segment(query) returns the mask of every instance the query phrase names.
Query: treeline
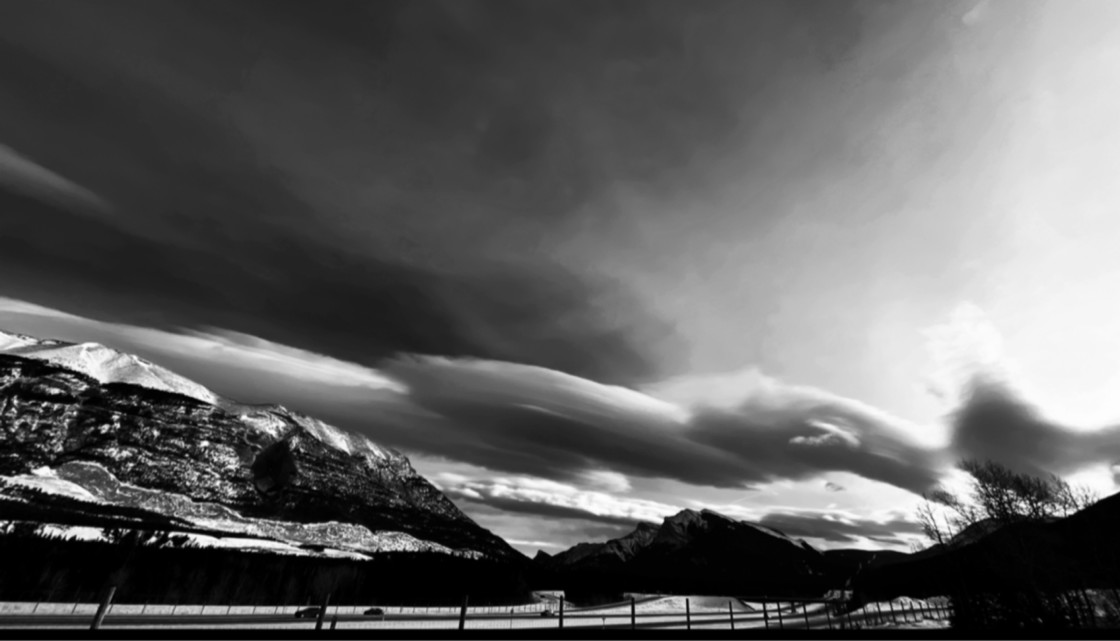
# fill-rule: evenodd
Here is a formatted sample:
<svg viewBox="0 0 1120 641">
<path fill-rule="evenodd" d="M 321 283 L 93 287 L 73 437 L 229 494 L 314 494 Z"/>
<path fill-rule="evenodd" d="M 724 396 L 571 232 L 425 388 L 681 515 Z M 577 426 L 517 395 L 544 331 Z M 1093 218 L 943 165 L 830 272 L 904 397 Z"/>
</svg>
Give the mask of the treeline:
<svg viewBox="0 0 1120 641">
<path fill-rule="evenodd" d="M 531 601 L 522 567 L 502 562 L 452 557 L 432 552 L 376 554 L 366 561 L 295 556 L 252 551 L 193 547 L 173 537 L 121 535 L 115 542 L 68 540 L 10 530 L 0 534 L 0 600 L 79 602 L 96 602 L 107 585 L 115 585 L 117 602 L 162 604 L 285 605 L 316 603 L 329 592 L 332 603 L 343 605 L 383 604 L 390 605 L 457 605 L 466 594 L 475 604 L 512 605 Z"/>
</svg>

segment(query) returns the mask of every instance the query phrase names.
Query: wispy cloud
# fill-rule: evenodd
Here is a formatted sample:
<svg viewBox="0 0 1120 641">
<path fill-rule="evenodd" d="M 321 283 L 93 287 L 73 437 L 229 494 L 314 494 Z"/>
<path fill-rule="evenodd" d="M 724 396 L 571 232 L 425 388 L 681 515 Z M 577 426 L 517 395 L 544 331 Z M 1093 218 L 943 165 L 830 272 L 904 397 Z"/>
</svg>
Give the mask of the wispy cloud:
<svg viewBox="0 0 1120 641">
<path fill-rule="evenodd" d="M 95 193 L 37 163 L 8 146 L 0 144 L 0 187 L 6 187 L 32 197 L 42 199 L 67 208 L 74 212 L 106 213 L 110 211 L 110 205 Z"/>
<path fill-rule="evenodd" d="M 947 319 L 924 330 L 925 346 L 932 365 L 927 377 L 929 390 L 944 401 L 947 407 L 958 407 L 965 398 L 969 383 L 977 376 L 996 377 L 1008 379 L 1011 375 L 1004 343 L 1003 334 L 983 309 L 974 303 L 962 302 L 954 308 Z"/>
<path fill-rule="evenodd" d="M 681 507 L 660 502 L 619 496 L 607 492 L 583 489 L 576 485 L 530 477 L 502 477 L 491 479 L 468 479 L 447 475 L 436 477 L 449 496 L 492 506 L 508 511 L 560 518 L 589 520 L 615 524 L 633 524 L 639 521 L 659 522 L 665 517 L 680 511 Z"/>
</svg>

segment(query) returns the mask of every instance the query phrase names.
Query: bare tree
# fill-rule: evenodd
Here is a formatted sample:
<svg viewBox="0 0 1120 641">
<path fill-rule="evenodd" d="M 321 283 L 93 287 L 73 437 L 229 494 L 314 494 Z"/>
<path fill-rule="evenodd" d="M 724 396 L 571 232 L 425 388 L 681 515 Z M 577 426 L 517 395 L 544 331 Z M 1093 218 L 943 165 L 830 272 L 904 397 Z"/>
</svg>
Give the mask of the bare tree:
<svg viewBox="0 0 1120 641">
<path fill-rule="evenodd" d="M 1038 477 L 1014 471 L 993 461 L 980 461 L 968 459 L 960 461 L 958 467 L 971 476 L 969 494 L 963 497 L 941 487 L 923 496 L 927 500 L 917 509 L 917 517 L 925 535 L 934 543 L 944 545 L 968 528 L 987 522 L 996 527 L 1020 521 L 1043 521 L 1068 516 L 1096 502 L 1100 497 L 1086 486 L 1073 486 L 1057 475 Z M 946 509 L 938 510 L 934 505 L 939 505 Z"/>
<path fill-rule="evenodd" d="M 925 496 L 926 500 L 916 511 L 926 537 L 938 545 L 952 545 L 1012 524 L 1031 522 L 1044 522 L 1071 515 L 1096 502 L 1099 497 L 1087 487 L 1071 485 L 1059 476 L 1052 474 L 1042 477 L 1019 473 L 992 461 L 962 460 L 958 467 L 970 476 L 970 489 L 963 497 L 941 487 Z M 963 583 L 953 599 L 957 604 L 955 625 L 993 621 L 1017 625 L 1054 624 L 1077 626 L 1093 621 L 1093 616 L 1084 587 L 1055 591 L 1052 565 L 1038 558 L 1039 550 L 1019 531 L 1003 539 L 992 560 L 994 572 L 1011 565 L 1017 568 L 1019 591 L 1015 593 L 978 595 Z"/>
</svg>

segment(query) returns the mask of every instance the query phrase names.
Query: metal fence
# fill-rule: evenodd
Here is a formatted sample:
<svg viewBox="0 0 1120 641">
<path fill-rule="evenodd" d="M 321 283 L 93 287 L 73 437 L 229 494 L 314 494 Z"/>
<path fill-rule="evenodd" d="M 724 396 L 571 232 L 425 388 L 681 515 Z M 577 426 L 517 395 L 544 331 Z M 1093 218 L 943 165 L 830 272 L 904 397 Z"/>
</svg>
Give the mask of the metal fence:
<svg viewBox="0 0 1120 641">
<path fill-rule="evenodd" d="M 933 622 L 944 627 L 951 614 L 947 603 L 914 602 L 903 606 L 892 602 L 867 604 L 857 608 L 845 600 L 740 597 L 727 600 L 726 608 L 715 606 L 711 597 L 695 602 L 690 598 L 679 598 L 653 596 L 595 607 L 573 608 L 563 600 L 516 605 L 469 604 L 469 599 L 459 606 L 363 606 L 316 604 L 265 606 L 113 603 L 111 589 L 99 603 L 17 602 L 0 603 L 0 626 L 39 625 L 49 627 L 185 627 L 367 629 L 471 630 L 593 629 L 758 630 L 804 629 L 843 630 Z"/>
</svg>

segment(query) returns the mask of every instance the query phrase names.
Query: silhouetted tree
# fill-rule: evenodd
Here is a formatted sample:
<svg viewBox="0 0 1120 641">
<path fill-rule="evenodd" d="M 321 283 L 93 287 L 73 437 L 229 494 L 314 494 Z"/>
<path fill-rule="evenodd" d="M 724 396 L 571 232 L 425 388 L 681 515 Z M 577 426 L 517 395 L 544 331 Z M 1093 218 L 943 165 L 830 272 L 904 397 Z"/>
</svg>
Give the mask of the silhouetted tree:
<svg viewBox="0 0 1120 641">
<path fill-rule="evenodd" d="M 1091 489 L 1082 486 L 1074 487 L 1056 474 L 1042 477 L 1016 472 L 991 460 L 981 461 L 965 459 L 958 466 L 969 475 L 970 489 L 964 497 L 941 487 L 925 496 L 926 500 L 917 510 L 917 517 L 925 534 L 936 546 L 963 545 L 1008 526 L 1047 522 L 1071 515 L 1095 503 L 1099 498 Z M 1039 550 L 1024 540 L 1020 529 L 1004 538 L 997 563 L 1017 565 L 1023 578 L 1014 594 L 977 594 L 963 584 L 952 597 L 957 625 L 973 625 L 1079 627 L 1094 619 L 1093 606 L 1084 588 L 1055 591 L 1051 587 L 1061 582 L 1046 573 L 1051 566 L 1039 559 Z"/>
<path fill-rule="evenodd" d="M 1038 477 L 1014 471 L 996 462 L 965 459 L 957 466 L 970 476 L 970 490 L 967 496 L 960 496 L 944 488 L 939 488 L 925 495 L 925 502 L 918 508 L 917 517 L 925 534 L 933 543 L 945 545 L 967 529 L 987 525 L 992 529 L 1013 523 L 1028 521 L 1044 522 L 1053 519 L 1068 516 L 1096 502 L 1100 498 L 1091 489 L 1083 486 L 1073 486 L 1057 475 Z"/>
</svg>

